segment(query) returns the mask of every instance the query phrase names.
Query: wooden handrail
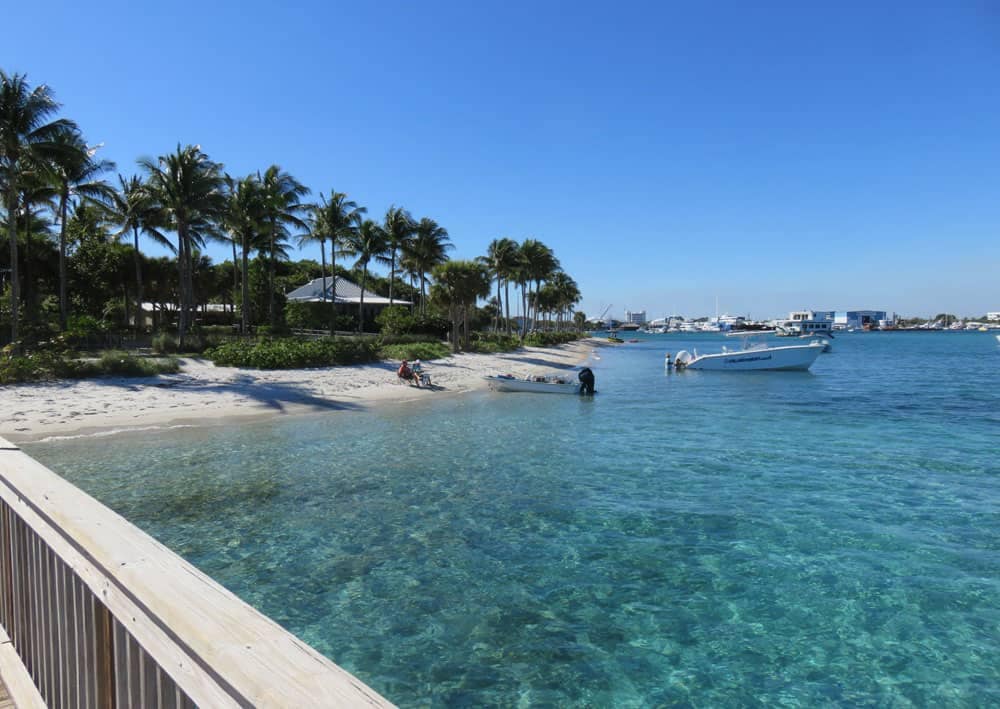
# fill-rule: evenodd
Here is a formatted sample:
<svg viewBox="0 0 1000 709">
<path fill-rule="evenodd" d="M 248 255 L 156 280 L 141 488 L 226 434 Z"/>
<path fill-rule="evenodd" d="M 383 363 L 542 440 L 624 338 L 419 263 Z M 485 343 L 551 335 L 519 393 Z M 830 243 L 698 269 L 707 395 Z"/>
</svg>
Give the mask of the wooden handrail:
<svg viewBox="0 0 1000 709">
<path fill-rule="evenodd" d="M 378 693 L 260 613 L 130 523 L 0 437 L 0 622 L 46 704 L 51 707 L 167 706 L 171 707 L 308 706 L 392 706 Z"/>
</svg>

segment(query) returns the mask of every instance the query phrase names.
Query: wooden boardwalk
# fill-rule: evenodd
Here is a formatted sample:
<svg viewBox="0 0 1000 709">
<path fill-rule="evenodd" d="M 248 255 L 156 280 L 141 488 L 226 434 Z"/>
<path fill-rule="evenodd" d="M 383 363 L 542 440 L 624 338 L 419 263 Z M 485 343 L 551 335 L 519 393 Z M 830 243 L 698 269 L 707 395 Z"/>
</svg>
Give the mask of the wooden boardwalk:
<svg viewBox="0 0 1000 709">
<path fill-rule="evenodd" d="M 4 685 L 2 677 L 0 677 L 0 709 L 15 709 L 16 706 L 10 697 L 5 684 Z"/>
</svg>

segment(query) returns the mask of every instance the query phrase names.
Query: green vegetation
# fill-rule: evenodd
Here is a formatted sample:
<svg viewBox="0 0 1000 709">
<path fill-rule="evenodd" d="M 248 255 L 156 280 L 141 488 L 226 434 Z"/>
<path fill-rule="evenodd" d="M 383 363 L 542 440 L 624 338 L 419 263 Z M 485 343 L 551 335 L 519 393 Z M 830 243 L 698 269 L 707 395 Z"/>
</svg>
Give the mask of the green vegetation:
<svg viewBox="0 0 1000 709">
<path fill-rule="evenodd" d="M 226 343 L 205 352 L 206 357 L 219 366 L 251 367 L 262 369 L 286 369 L 356 364 L 378 360 L 378 347 L 374 338 L 344 338 L 307 341 L 285 338 L 253 342 L 243 341 Z"/>
<path fill-rule="evenodd" d="M 381 358 L 399 360 L 406 359 L 411 361 L 417 359 L 428 361 L 447 357 L 450 353 L 449 348 L 441 342 L 429 342 L 424 341 L 420 342 L 385 345 L 379 351 Z"/>
<path fill-rule="evenodd" d="M 96 359 L 82 359 L 58 343 L 46 343 L 43 347 L 16 355 L 9 346 L 0 353 L 0 385 L 59 379 L 74 379 L 104 376 L 137 377 L 149 377 L 178 371 L 178 362 L 171 358 L 141 358 L 124 352 L 108 351 Z"/>
<path fill-rule="evenodd" d="M 340 349 L 278 338 L 294 329 L 365 332 L 375 328 L 384 336 L 416 335 L 426 341 L 448 338 L 453 350 L 499 351 L 511 349 L 531 331 L 568 329 L 581 293 L 550 248 L 536 239 L 495 238 L 484 257 L 469 261 L 449 260 L 449 232 L 431 217 L 416 217 L 399 205 L 391 205 L 379 220 L 367 218 L 368 210 L 334 188 L 309 203 L 310 189 L 276 164 L 235 177 L 198 145 L 180 145 L 137 161 L 137 174 L 114 175 L 115 165 L 100 158 L 100 146 L 88 145 L 79 125 L 62 116 L 51 88 L 0 70 L 0 224 L 9 246 L 0 250 L 0 340 L 34 359 L 14 364 L 8 356 L 8 369 L 50 376 L 59 371 L 77 371 L 80 357 L 66 353 L 39 369 L 40 345 L 62 335 L 68 346 L 89 349 L 120 347 L 126 342 L 165 353 L 211 350 L 240 361 L 319 363 L 371 358 L 347 345 Z M 286 303 L 284 294 L 311 280 L 331 276 L 349 280 L 363 289 L 360 299 L 323 291 L 318 303 Z M 366 304 L 364 291 L 413 304 L 383 309 Z M 320 260 L 289 260 L 291 243 L 320 250 Z M 203 253 L 208 243 L 223 243 L 232 260 L 215 263 Z M 172 252 L 168 257 L 151 258 L 141 252 L 140 236 Z M 236 333 L 264 340 L 226 344 Z"/>
<path fill-rule="evenodd" d="M 529 333 L 524 340 L 524 344 L 528 346 L 539 347 L 553 346 L 570 342 L 586 337 L 586 333 L 571 331 L 542 331 Z"/>
</svg>

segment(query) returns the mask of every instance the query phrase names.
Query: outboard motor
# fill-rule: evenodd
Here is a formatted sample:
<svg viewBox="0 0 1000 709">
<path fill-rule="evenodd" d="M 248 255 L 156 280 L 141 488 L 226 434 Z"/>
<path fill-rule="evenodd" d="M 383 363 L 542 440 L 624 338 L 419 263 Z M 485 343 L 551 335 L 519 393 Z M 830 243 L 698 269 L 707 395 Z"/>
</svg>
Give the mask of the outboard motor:
<svg viewBox="0 0 1000 709">
<path fill-rule="evenodd" d="M 585 367 L 578 373 L 578 378 L 581 383 L 580 392 L 582 394 L 593 395 L 595 392 L 595 376 L 590 368 Z"/>
</svg>

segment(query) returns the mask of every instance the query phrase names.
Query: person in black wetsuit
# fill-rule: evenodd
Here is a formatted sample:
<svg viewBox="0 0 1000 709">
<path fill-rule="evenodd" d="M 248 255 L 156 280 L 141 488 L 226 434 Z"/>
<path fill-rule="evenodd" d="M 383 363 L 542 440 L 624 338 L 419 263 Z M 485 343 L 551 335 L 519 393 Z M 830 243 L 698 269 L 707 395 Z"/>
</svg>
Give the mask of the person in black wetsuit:
<svg viewBox="0 0 1000 709">
<path fill-rule="evenodd" d="M 593 395 L 595 391 L 595 376 L 590 368 L 585 367 L 578 373 L 578 378 L 581 383 L 580 392 L 581 395 Z"/>
</svg>

